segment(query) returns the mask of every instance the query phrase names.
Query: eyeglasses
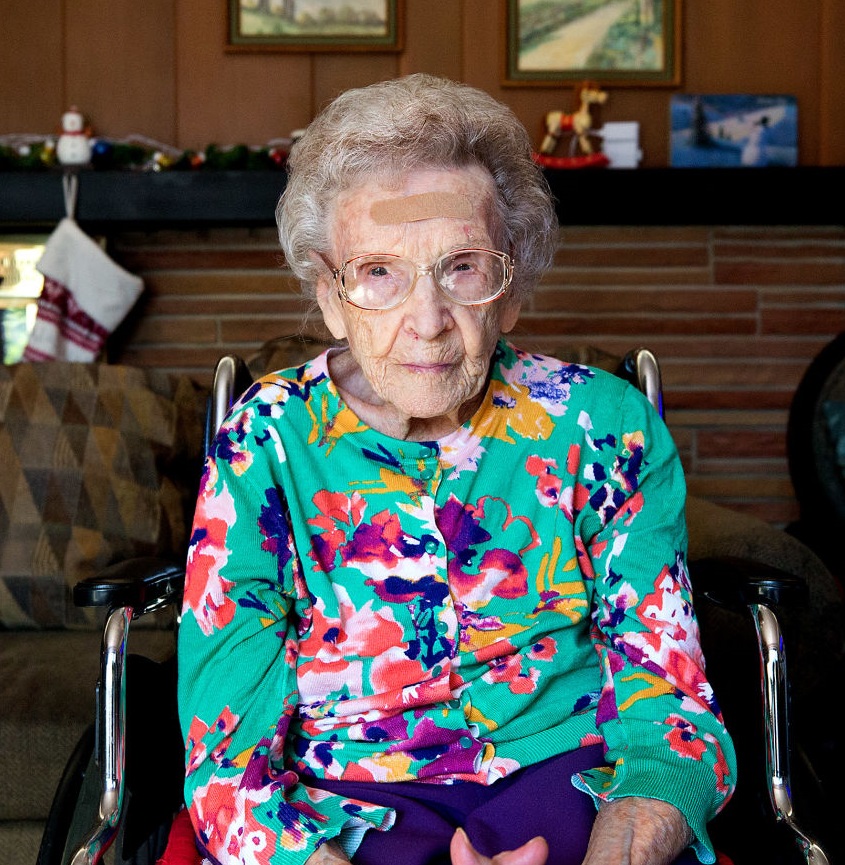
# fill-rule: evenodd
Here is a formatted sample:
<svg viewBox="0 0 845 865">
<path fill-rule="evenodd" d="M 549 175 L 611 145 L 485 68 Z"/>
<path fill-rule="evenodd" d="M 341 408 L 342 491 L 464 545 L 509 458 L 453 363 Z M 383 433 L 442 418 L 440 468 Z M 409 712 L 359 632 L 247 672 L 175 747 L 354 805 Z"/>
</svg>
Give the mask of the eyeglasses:
<svg viewBox="0 0 845 865">
<path fill-rule="evenodd" d="M 513 273 L 513 260 L 506 253 L 480 248 L 464 248 L 443 254 L 431 267 L 422 268 L 404 258 L 390 254 L 366 254 L 353 257 L 337 268 L 321 255 L 337 282 L 339 295 L 351 305 L 368 310 L 390 310 L 400 305 L 412 294 L 420 274 L 431 274 L 437 287 L 451 300 L 459 305 L 472 306 L 492 302 L 504 294 L 511 282 Z"/>
</svg>

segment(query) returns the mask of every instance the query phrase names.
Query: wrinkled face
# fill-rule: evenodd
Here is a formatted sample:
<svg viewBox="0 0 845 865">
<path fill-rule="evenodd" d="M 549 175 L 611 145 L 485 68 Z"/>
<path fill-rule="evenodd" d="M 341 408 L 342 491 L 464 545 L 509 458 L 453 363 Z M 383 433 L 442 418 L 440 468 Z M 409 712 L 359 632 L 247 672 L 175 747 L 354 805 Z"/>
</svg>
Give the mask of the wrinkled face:
<svg viewBox="0 0 845 865">
<path fill-rule="evenodd" d="M 388 310 L 360 310 L 341 299 L 328 268 L 316 291 L 328 327 L 336 338 L 347 338 L 355 369 L 340 385 L 379 410 L 389 421 L 422 427 L 429 434 L 443 434 L 461 425 L 476 409 L 483 394 L 493 349 L 500 334 L 514 327 L 520 306 L 508 293 L 493 302 L 477 306 L 461 306 L 442 293 L 429 273 L 421 274 L 411 295 L 398 307 Z M 493 181 L 480 167 L 444 170 L 418 170 L 405 175 L 399 187 L 367 184 L 342 193 L 336 204 L 331 235 L 333 244 L 326 257 L 337 268 L 354 256 L 375 253 L 392 253 L 427 268 L 446 252 L 467 247 L 499 248 L 499 234 L 491 224 Z M 447 205 L 420 213 L 402 199 L 434 191 Z M 388 422 L 383 431 L 395 428 Z"/>
</svg>

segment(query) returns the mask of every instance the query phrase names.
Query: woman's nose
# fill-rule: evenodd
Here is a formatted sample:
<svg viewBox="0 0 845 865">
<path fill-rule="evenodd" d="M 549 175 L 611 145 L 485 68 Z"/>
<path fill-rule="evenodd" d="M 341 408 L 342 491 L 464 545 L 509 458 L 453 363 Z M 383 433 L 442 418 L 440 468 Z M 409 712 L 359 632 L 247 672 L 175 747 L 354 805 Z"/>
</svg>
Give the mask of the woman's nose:
<svg viewBox="0 0 845 865">
<path fill-rule="evenodd" d="M 451 327 L 452 320 L 450 300 L 438 287 L 431 272 L 421 272 L 412 292 L 402 305 L 405 328 L 424 339 L 432 339 Z"/>
</svg>

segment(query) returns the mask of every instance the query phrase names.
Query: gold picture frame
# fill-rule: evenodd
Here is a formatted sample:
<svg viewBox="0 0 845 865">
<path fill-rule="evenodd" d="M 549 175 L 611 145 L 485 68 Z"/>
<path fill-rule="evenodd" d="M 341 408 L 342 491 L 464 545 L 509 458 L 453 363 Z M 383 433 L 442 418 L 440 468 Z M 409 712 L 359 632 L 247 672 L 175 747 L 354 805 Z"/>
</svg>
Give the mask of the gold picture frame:
<svg viewBox="0 0 845 865">
<path fill-rule="evenodd" d="M 504 0 L 506 21 L 506 61 L 504 85 L 552 86 L 589 80 L 605 86 L 677 86 L 681 83 L 681 42 L 682 0 L 542 0 Z"/>
<path fill-rule="evenodd" d="M 226 50 L 234 52 L 275 51 L 310 52 L 347 52 L 351 51 L 394 52 L 402 49 L 402 29 L 401 0 L 226 0 L 228 21 Z"/>
</svg>

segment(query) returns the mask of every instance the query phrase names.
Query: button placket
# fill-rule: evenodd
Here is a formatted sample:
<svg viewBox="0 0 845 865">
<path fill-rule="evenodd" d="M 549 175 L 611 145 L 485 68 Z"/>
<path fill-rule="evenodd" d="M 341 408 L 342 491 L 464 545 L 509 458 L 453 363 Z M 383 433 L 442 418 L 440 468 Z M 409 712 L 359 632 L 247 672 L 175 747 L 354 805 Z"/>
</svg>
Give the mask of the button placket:
<svg viewBox="0 0 845 865">
<path fill-rule="evenodd" d="M 440 468 L 439 461 L 439 452 L 437 446 L 422 446 L 417 456 L 418 463 L 417 467 L 418 477 L 424 481 L 429 481 L 436 477 L 439 473 Z"/>
</svg>

